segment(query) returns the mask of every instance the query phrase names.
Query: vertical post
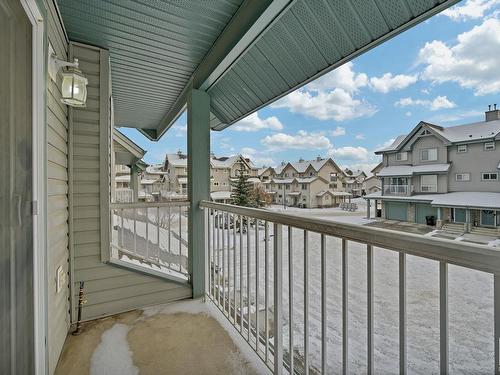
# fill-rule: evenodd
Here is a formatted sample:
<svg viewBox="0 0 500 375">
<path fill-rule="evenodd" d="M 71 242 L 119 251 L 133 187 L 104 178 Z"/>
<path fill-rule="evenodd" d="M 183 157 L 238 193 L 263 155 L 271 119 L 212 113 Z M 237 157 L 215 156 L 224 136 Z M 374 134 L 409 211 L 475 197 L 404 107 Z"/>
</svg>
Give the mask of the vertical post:
<svg viewBox="0 0 500 375">
<path fill-rule="evenodd" d="M 495 358 L 495 375 L 500 375 L 500 274 L 495 274 L 494 277 L 494 336 L 495 344 L 494 342 Z"/>
<path fill-rule="evenodd" d="M 135 165 L 131 165 L 130 169 L 131 173 L 130 185 L 132 190 L 132 201 L 137 203 L 138 199 L 139 181 L 138 167 L 134 164 Z"/>
<path fill-rule="evenodd" d="M 344 375 L 348 373 L 348 357 L 349 359 L 348 350 L 348 247 L 346 239 L 342 239 L 342 372 Z"/>
<path fill-rule="evenodd" d="M 464 232 L 469 232 L 471 228 L 471 213 L 470 209 L 467 208 L 466 211 L 465 226 L 464 230 L 466 231 Z"/>
<path fill-rule="evenodd" d="M 274 247 L 273 245 L 274 257 L 273 263 L 274 271 L 274 327 L 273 331 L 274 335 L 274 374 L 283 374 L 283 351 L 282 320 L 283 298 L 282 294 L 283 290 L 283 280 L 282 247 L 282 228 L 281 224 L 275 224 L 273 229 L 274 239 Z"/>
<path fill-rule="evenodd" d="M 440 359 L 440 374 L 448 374 L 449 367 L 448 364 L 449 360 L 448 341 L 448 263 L 441 261 L 439 270 L 440 290 Z"/>
<path fill-rule="evenodd" d="M 188 198 L 190 202 L 188 221 L 188 270 L 192 285 L 194 298 L 203 296 L 205 288 L 204 239 L 204 216 L 199 202 L 209 199 L 210 173 L 210 97 L 206 92 L 192 88 L 187 97 L 187 124 L 188 162 Z"/>
<path fill-rule="evenodd" d="M 366 200 L 367 208 L 367 214 L 366 218 L 369 219 L 370 219 L 370 216 L 371 212 L 370 214 L 371 209 L 370 204 L 370 199 L 368 199 Z"/>
<path fill-rule="evenodd" d="M 399 253 L 399 342 L 400 352 L 399 356 L 400 370 L 400 374 L 405 375 L 407 372 L 407 323 L 406 300 L 406 254 L 402 253 Z"/>
<path fill-rule="evenodd" d="M 327 371 L 327 285 L 326 272 L 327 268 L 326 261 L 326 236 L 323 234 L 321 234 L 321 348 L 321 373 L 326 375 Z"/>
<path fill-rule="evenodd" d="M 309 313 L 309 265 L 308 242 L 308 231 L 304 230 L 303 237 L 304 235 L 304 298 L 304 374 L 309 375 L 309 319 L 308 321 Z"/>
<path fill-rule="evenodd" d="M 373 246 L 367 244 L 367 373 L 372 375 L 374 371 L 373 367 L 374 363 L 374 323 L 373 319 L 374 311 L 374 303 L 373 299 L 374 293 L 373 285 L 374 281 L 373 268 L 374 264 L 373 255 Z"/>
</svg>

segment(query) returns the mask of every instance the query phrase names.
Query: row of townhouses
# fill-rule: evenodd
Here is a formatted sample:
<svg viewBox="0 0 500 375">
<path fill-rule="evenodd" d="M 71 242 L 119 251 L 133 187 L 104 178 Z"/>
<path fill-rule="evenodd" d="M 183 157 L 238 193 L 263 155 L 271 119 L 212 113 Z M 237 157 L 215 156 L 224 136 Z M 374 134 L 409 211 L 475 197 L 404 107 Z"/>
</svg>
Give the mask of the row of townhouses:
<svg viewBox="0 0 500 375">
<path fill-rule="evenodd" d="M 318 158 L 308 161 L 301 159 L 297 162 L 282 162 L 278 167 L 268 167 L 259 170 L 259 177 L 265 187 L 266 192 L 272 196 L 273 203 L 307 208 L 326 207 L 332 207 L 354 196 L 360 196 L 363 191 L 363 185 L 366 174 L 360 170 L 355 173 L 344 171 L 330 158 Z"/>
<path fill-rule="evenodd" d="M 398 136 L 390 146 L 375 153 L 382 156 L 382 161 L 373 172 L 380 184 L 380 192 L 373 188 L 365 198 L 369 206 L 373 200 L 377 208 L 381 206 L 380 215 L 386 219 L 423 223 L 427 223 L 428 219 L 439 227 L 443 225 L 463 227 L 467 231 L 479 231 L 483 228 L 500 228 L 500 111 L 496 109 L 486 111 L 484 121 L 458 126 L 444 127 L 422 121 L 408 134 Z"/>
</svg>

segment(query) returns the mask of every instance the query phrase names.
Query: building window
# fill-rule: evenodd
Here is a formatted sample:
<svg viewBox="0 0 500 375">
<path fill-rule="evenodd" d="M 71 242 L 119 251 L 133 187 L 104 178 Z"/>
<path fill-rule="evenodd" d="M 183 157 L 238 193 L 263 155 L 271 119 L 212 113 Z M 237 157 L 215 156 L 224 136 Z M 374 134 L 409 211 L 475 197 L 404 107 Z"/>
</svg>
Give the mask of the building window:
<svg viewBox="0 0 500 375">
<path fill-rule="evenodd" d="M 458 145 L 457 148 L 457 153 L 466 153 L 467 151 L 467 145 Z"/>
<path fill-rule="evenodd" d="M 457 173 L 456 176 L 456 181 L 470 181 L 470 173 Z"/>
<path fill-rule="evenodd" d="M 401 152 L 396 154 L 396 160 L 399 161 L 404 161 L 408 160 L 408 153 L 406 152 Z"/>
<path fill-rule="evenodd" d="M 431 148 L 433 149 L 429 149 L 421 150 L 420 154 L 422 162 L 423 161 L 436 161 L 438 152 L 437 148 Z"/>
<path fill-rule="evenodd" d="M 218 182 L 214 182 L 214 186 L 218 186 L 220 184 Z"/>
<path fill-rule="evenodd" d="M 423 135 L 429 135 L 432 133 L 430 131 L 426 129 L 427 130 L 425 130 L 420 134 Z"/>
<path fill-rule="evenodd" d="M 482 180 L 485 181 L 497 181 L 498 179 L 498 173 L 494 172 L 483 172 L 482 175 Z"/>
<path fill-rule="evenodd" d="M 421 178 L 421 191 L 424 192 L 437 192 L 437 175 L 422 175 Z"/>
<path fill-rule="evenodd" d="M 488 142 L 484 143 L 484 150 L 487 151 L 495 150 L 495 142 Z"/>
<path fill-rule="evenodd" d="M 285 187 L 286 190 L 289 190 L 290 189 L 290 185 L 288 184 L 286 184 Z"/>
<path fill-rule="evenodd" d="M 330 181 L 332 182 L 336 182 L 337 180 L 337 173 L 331 173 L 330 176 Z"/>
<path fill-rule="evenodd" d="M 307 190 L 307 184 L 302 184 L 302 190 Z"/>
</svg>

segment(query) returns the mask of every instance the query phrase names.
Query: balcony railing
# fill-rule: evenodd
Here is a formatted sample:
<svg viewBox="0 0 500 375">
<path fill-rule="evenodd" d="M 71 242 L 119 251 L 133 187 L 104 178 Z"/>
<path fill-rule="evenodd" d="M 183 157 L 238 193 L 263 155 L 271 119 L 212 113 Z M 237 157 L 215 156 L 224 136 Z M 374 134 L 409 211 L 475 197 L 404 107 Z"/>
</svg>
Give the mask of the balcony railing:
<svg viewBox="0 0 500 375">
<path fill-rule="evenodd" d="M 289 373 L 344 373 L 406 373 L 410 368 L 421 373 L 448 373 L 450 368 L 468 373 L 499 372 L 500 310 L 500 251 L 488 247 L 365 226 L 302 217 L 265 210 L 239 207 L 205 201 L 201 203 L 206 215 L 207 296 L 219 309 L 270 369 L 276 374 Z M 479 279 L 486 284 L 470 295 L 458 298 L 465 285 L 458 281 Z M 454 350 L 450 361 L 450 341 L 455 346 L 469 343 L 470 348 Z M 453 312 L 449 313 L 448 297 L 451 290 Z M 408 313 L 420 323 L 408 322 Z M 487 323 L 480 329 L 480 315 Z M 474 334 L 479 335 L 478 342 L 473 341 Z M 473 353 L 466 360 L 463 353 Z M 478 302 L 478 295 L 484 295 L 484 299 Z M 412 356 L 408 362 L 409 348 Z M 449 284 L 449 274 L 453 283 Z"/>
<path fill-rule="evenodd" d="M 411 189 L 410 185 L 384 185 L 384 195 L 410 195 L 411 191 Z"/>
<path fill-rule="evenodd" d="M 186 201 L 175 201 L 162 203 L 111 203 L 112 237 L 110 261 L 127 267 L 136 268 L 142 271 L 159 276 L 166 276 L 184 281 L 188 281 L 188 262 L 187 209 L 190 203 Z"/>
</svg>

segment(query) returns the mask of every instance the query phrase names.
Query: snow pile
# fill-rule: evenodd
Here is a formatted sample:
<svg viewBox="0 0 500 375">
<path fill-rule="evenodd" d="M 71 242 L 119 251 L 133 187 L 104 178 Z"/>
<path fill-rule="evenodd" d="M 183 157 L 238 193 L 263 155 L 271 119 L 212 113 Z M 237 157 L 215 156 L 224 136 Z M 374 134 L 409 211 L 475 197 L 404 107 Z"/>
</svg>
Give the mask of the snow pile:
<svg viewBox="0 0 500 375">
<path fill-rule="evenodd" d="M 101 342 L 97 347 L 94 352 L 91 359 L 90 372 L 91 375 L 99 375 L 103 374 L 110 375 L 135 375 L 139 374 L 139 369 L 133 364 L 132 355 L 126 338 L 130 328 L 126 325 L 117 323 L 110 329 L 103 333 Z"/>
</svg>

